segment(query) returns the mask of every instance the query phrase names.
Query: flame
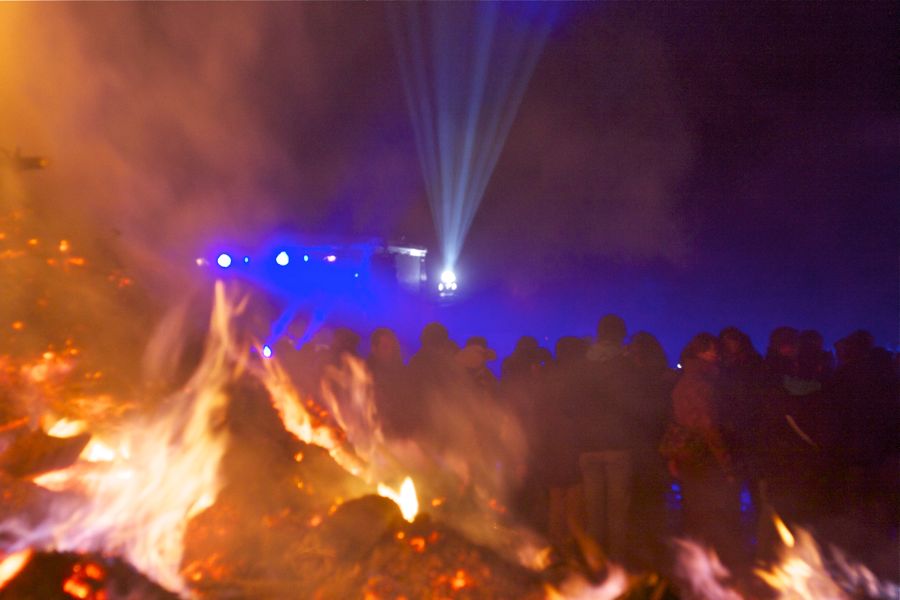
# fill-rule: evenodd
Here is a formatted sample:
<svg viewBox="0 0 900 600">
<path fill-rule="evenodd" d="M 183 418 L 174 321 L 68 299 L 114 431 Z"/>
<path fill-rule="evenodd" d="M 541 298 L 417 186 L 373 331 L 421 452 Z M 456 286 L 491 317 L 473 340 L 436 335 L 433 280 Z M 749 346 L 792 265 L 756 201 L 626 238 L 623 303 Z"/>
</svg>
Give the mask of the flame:
<svg viewBox="0 0 900 600">
<path fill-rule="evenodd" d="M 58 420 L 50 426 L 45 428 L 48 435 L 60 438 L 67 438 L 76 436 L 86 431 L 88 425 L 82 420 L 75 420 L 63 418 Z"/>
<path fill-rule="evenodd" d="M 773 520 L 777 531 L 784 545 L 790 548 L 794 547 L 795 543 L 795 539 L 791 532 L 784 522 L 776 515 L 774 515 Z"/>
<path fill-rule="evenodd" d="M 28 563 L 34 552 L 29 548 L 26 549 L 15 552 L 7 556 L 0 561 L 0 591 L 10 581 L 16 577 Z"/>
<path fill-rule="evenodd" d="M 413 480 L 406 476 L 398 492 L 389 486 L 380 483 L 377 490 L 379 495 L 393 500 L 398 506 L 404 519 L 409 522 L 413 522 L 419 510 L 419 504 Z"/>
<path fill-rule="evenodd" d="M 784 545 L 779 553 L 779 562 L 768 569 L 756 569 L 755 573 L 768 585 L 777 592 L 776 598 L 786 599 L 810 599 L 827 598 L 840 599 L 849 597 L 834 580 L 824 565 L 818 544 L 808 532 L 798 528 L 796 535 L 792 533 L 779 517 L 775 515 L 774 524 Z"/>
<path fill-rule="evenodd" d="M 43 522 L 26 524 L 20 517 L 0 521 L 0 539 L 4 539 L 3 551 L 14 551 L 29 547 L 81 552 L 94 551 L 121 555 L 137 568 L 163 586 L 177 592 L 187 592 L 179 571 L 182 558 L 185 529 L 190 518 L 213 503 L 220 488 L 218 469 L 227 440 L 224 428 L 215 426 L 224 413 L 227 398 L 223 389 L 243 366 L 233 338 L 232 316 L 243 308 L 230 298 L 221 282 L 217 282 L 206 352 L 196 372 L 182 390 L 163 404 L 163 409 L 153 418 L 136 418 L 125 424 L 118 435 L 86 447 L 82 459 L 71 467 L 34 480 L 40 485 L 50 486 L 48 476 L 53 478 L 53 488 L 69 492 L 51 499 Z"/>
<path fill-rule="evenodd" d="M 678 556 L 675 568 L 676 575 L 688 584 L 695 597 L 711 600 L 742 600 L 742 596 L 728 585 L 726 581 L 730 575 L 729 571 L 721 562 L 717 554 L 714 550 L 702 547 L 693 541 L 677 539 L 674 541 Z"/>
<path fill-rule="evenodd" d="M 547 600 L 612 600 L 622 597 L 628 589 L 629 585 L 627 575 L 624 569 L 616 565 L 610 564 L 607 576 L 602 583 L 595 585 L 590 584 L 583 578 L 579 576 L 569 577 L 558 589 L 546 584 L 545 591 Z"/>
<path fill-rule="evenodd" d="M 315 417 L 312 413 L 314 406 L 311 401 L 305 405 L 302 401 L 290 378 L 276 359 L 262 361 L 262 370 L 256 373 L 267 389 L 272 403 L 286 430 L 304 443 L 317 445 L 327 450 L 339 465 L 352 474 L 357 475 L 363 471 L 363 464 L 343 443 L 343 432 L 338 428 L 325 423 L 324 419 Z"/>
<path fill-rule="evenodd" d="M 853 598 L 859 590 L 865 590 L 867 597 L 880 598 L 900 598 L 900 587 L 892 583 L 879 581 L 869 570 L 848 561 L 839 549 L 831 549 L 835 564 L 833 572 L 826 566 L 819 545 L 808 531 L 798 527 L 793 531 L 775 514 L 772 522 L 782 542 L 776 563 L 765 568 L 759 567 L 753 572 L 774 591 L 774 598 L 785 600 L 817 600 L 823 598 L 838 600 Z M 703 548 L 694 542 L 683 540 L 675 540 L 678 553 L 676 574 L 688 583 L 695 596 L 711 600 L 741 600 L 742 596 L 725 583 L 730 574 L 721 563 L 713 550 Z"/>
</svg>

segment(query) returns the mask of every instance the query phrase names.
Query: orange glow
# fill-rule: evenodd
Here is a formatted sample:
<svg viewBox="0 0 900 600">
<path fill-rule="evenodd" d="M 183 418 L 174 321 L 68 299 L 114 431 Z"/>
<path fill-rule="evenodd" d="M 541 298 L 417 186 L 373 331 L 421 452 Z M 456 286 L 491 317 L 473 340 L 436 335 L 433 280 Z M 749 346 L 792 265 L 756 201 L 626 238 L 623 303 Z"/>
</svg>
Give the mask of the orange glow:
<svg viewBox="0 0 900 600">
<path fill-rule="evenodd" d="M 496 498 L 491 498 L 488 504 L 491 509 L 496 512 L 500 514 L 505 514 L 507 511 L 506 507 L 501 504 Z"/>
<path fill-rule="evenodd" d="M 12 329 L 16 331 L 20 331 L 24 329 L 25 325 L 22 321 L 16 321 L 11 324 Z"/>
<path fill-rule="evenodd" d="M 10 581 L 14 579 L 22 570 L 26 566 L 33 554 L 32 549 L 26 549 L 21 551 L 11 554 L 3 558 L 0 562 L 0 591 Z"/>
<path fill-rule="evenodd" d="M 459 569 L 451 580 L 451 586 L 453 590 L 458 591 L 468 586 L 473 582 L 469 579 L 465 571 L 461 569 Z"/>
<path fill-rule="evenodd" d="M 74 598 L 78 598 L 83 600 L 88 598 L 90 596 L 91 590 L 90 586 L 73 575 L 64 582 L 63 587 L 63 591 Z"/>
<path fill-rule="evenodd" d="M 59 246 L 59 251 L 64 253 L 68 251 L 70 247 L 68 240 L 64 239 L 60 241 Z"/>
<path fill-rule="evenodd" d="M 425 551 L 427 545 L 424 537 L 417 536 L 409 539 L 409 545 L 416 551 L 421 553 Z"/>
<path fill-rule="evenodd" d="M 84 566 L 84 572 L 86 576 L 92 579 L 98 580 L 98 581 L 103 579 L 105 575 L 103 568 L 95 563 L 89 563 Z"/>
</svg>

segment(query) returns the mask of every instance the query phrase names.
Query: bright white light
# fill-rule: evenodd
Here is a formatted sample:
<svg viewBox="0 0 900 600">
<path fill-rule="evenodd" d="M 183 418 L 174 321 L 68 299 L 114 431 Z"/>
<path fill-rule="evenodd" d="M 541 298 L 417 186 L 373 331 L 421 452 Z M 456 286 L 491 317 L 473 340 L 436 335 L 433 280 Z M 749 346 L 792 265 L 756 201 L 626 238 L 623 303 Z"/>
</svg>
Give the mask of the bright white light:
<svg viewBox="0 0 900 600">
<path fill-rule="evenodd" d="M 281 251 L 276 257 L 276 263 L 281 266 L 286 266 L 289 262 L 289 256 L 285 251 Z"/>
<path fill-rule="evenodd" d="M 455 283 L 457 279 L 455 274 L 452 270 L 448 269 L 443 271 L 440 278 L 442 283 L 448 286 Z"/>
<path fill-rule="evenodd" d="M 354 273 L 354 278 L 359 278 L 359 273 L 357 272 L 358 273 Z"/>
<path fill-rule="evenodd" d="M 309 260 L 309 255 L 304 255 L 303 258 L 304 262 L 308 262 Z"/>
<path fill-rule="evenodd" d="M 331 263 L 335 262 L 337 257 L 334 255 L 329 255 L 325 257 L 325 260 L 330 263 Z"/>
<path fill-rule="evenodd" d="M 445 287 L 443 283 L 439 283 L 438 286 L 438 290 L 441 292 L 443 292 Z"/>
<path fill-rule="evenodd" d="M 231 266 L 232 262 L 232 257 L 226 253 L 221 253 L 217 258 L 217 264 L 222 268 L 227 268 Z"/>
<path fill-rule="evenodd" d="M 271 347 L 267 345 L 264 345 L 262 350 L 262 354 L 265 358 L 269 358 L 271 357 L 273 353 Z"/>
<path fill-rule="evenodd" d="M 250 262 L 250 258 L 249 256 L 245 256 L 243 259 L 243 261 L 246 265 L 247 264 Z"/>
</svg>

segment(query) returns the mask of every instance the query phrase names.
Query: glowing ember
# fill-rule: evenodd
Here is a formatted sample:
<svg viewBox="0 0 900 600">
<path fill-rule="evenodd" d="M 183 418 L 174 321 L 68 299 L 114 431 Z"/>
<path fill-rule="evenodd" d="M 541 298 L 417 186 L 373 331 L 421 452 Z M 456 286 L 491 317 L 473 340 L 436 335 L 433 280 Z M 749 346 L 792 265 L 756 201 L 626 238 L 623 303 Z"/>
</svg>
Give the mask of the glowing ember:
<svg viewBox="0 0 900 600">
<path fill-rule="evenodd" d="M 104 600 L 108 597 L 103 589 L 104 583 L 105 573 L 102 567 L 94 563 L 89 563 L 85 564 L 75 564 L 70 575 L 63 583 L 63 591 L 72 597 L 84 600 Z"/>
<path fill-rule="evenodd" d="M 419 505 L 414 484 L 410 477 L 406 477 L 401 486 L 398 492 L 386 485 L 382 484 L 378 484 L 378 494 L 392 500 L 399 506 L 402 515 L 405 520 L 409 522 L 413 522 L 418 512 Z"/>
<path fill-rule="evenodd" d="M 15 578 L 18 574 L 27 564 L 34 552 L 31 549 L 25 549 L 11 554 L 0 560 L 0 590 L 10 581 Z"/>
</svg>

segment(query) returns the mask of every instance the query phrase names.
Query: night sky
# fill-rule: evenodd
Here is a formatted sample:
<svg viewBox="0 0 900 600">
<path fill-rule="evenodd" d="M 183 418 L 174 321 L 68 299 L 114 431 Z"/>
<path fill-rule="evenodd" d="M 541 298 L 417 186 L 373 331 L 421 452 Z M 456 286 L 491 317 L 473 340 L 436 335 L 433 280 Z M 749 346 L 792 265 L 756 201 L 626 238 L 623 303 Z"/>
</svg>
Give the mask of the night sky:
<svg viewBox="0 0 900 600">
<path fill-rule="evenodd" d="M 656 332 L 672 358 L 693 333 L 734 324 L 748 331 L 761 351 L 772 328 L 784 324 L 821 330 L 829 344 L 859 327 L 872 331 L 881 345 L 897 346 L 900 310 L 897 201 L 900 184 L 897 93 L 898 9 L 892 3 L 614 3 L 563 4 L 460 257 L 460 278 L 467 291 L 456 305 L 424 316 L 447 319 L 456 338 L 483 332 L 504 353 L 523 332 L 545 337 L 592 334 L 599 315 L 619 311 L 632 329 Z M 265 5 L 67 5 L 6 7 L 5 69 L 3 146 L 45 152 L 55 163 L 36 186 L 44 197 L 66 193 L 66 210 L 104 236 L 110 230 L 125 240 L 134 264 L 186 261 L 205 245 L 225 238 L 257 243 L 278 228 L 306 233 L 399 236 L 437 248 L 383 4 L 288 3 Z"/>
</svg>

